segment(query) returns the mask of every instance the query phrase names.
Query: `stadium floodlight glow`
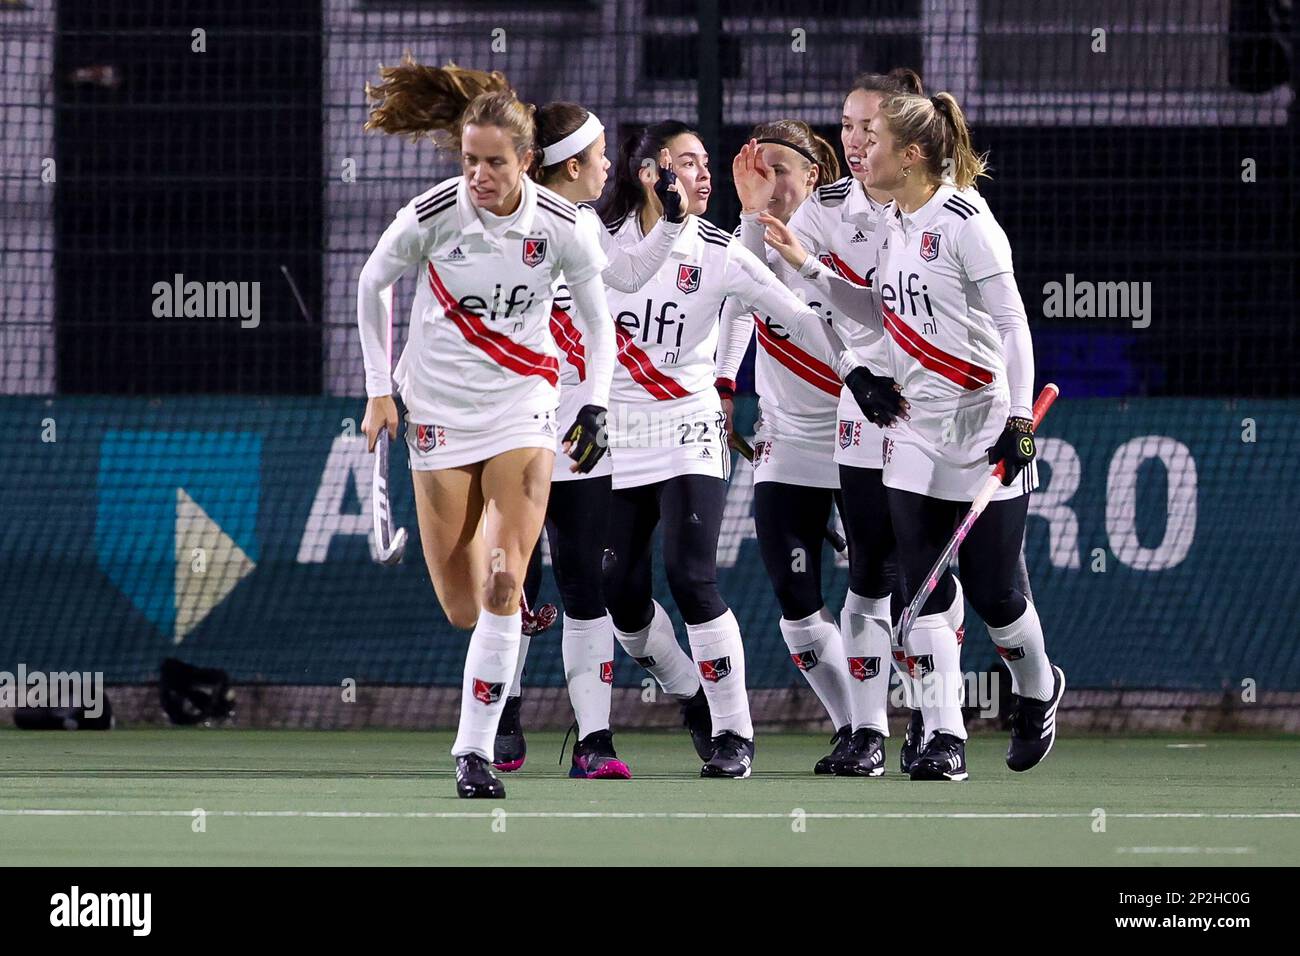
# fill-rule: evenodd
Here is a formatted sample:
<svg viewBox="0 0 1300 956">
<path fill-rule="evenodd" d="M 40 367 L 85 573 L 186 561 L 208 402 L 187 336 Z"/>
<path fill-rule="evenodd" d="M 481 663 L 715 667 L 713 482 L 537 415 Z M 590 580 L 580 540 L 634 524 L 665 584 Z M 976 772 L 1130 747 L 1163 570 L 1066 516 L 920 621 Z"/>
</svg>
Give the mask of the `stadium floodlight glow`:
<svg viewBox="0 0 1300 956">
<path fill-rule="evenodd" d="M 396 565 L 402 560 L 407 534 L 405 528 L 394 528 L 388 489 L 389 435 L 386 425 L 378 437 L 375 448 L 375 460 L 372 485 L 372 508 L 377 562 L 386 566 Z"/>
</svg>

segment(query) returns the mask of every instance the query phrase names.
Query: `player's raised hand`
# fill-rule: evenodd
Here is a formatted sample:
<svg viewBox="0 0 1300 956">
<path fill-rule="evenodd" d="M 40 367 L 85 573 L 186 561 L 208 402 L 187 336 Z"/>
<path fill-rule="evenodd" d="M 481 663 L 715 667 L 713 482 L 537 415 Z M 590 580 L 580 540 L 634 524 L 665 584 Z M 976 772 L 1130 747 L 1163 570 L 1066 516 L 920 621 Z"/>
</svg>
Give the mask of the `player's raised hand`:
<svg viewBox="0 0 1300 956">
<path fill-rule="evenodd" d="M 662 207 L 664 216 L 670 222 L 681 222 L 685 218 L 687 205 L 686 195 L 682 186 L 672 168 L 671 154 L 666 147 L 659 151 L 658 166 L 654 167 L 648 158 L 643 163 L 641 173 L 641 181 L 652 188 Z"/>
<path fill-rule="evenodd" d="M 767 209 L 774 193 L 775 183 L 775 172 L 763 162 L 760 148 L 756 140 L 752 139 L 743 146 L 733 161 L 733 179 L 744 213 L 762 212 Z"/>
<path fill-rule="evenodd" d="M 767 227 L 763 240 L 779 253 L 794 270 L 800 269 L 807 258 L 808 253 L 791 229 L 777 218 L 767 213 L 761 213 L 758 220 Z"/>
<path fill-rule="evenodd" d="M 378 438 L 383 429 L 387 428 L 390 438 L 396 438 L 399 418 L 396 405 L 391 395 L 374 397 L 368 400 L 361 428 L 368 440 L 368 451 L 373 452 Z"/>
</svg>

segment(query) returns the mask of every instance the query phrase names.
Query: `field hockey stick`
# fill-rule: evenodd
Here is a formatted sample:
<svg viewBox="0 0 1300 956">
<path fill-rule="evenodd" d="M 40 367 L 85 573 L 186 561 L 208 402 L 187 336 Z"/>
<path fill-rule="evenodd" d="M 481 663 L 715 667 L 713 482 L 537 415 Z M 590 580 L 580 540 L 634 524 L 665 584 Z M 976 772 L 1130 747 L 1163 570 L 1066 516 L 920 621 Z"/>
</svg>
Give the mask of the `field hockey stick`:
<svg viewBox="0 0 1300 956">
<path fill-rule="evenodd" d="M 404 528 L 394 527 L 389 491 L 389 465 L 390 435 L 387 423 L 381 423 L 374 450 L 375 458 L 372 480 L 372 494 L 371 498 L 377 562 L 386 566 L 394 566 L 402 560 L 407 534 Z M 393 290 L 390 286 L 384 293 L 386 309 L 390 318 L 388 326 L 387 361 L 391 368 L 392 338 L 392 302 Z"/>
<path fill-rule="evenodd" d="M 730 446 L 741 454 L 746 460 L 752 464 L 755 453 L 754 449 L 740 436 L 734 434 L 729 437 Z M 828 525 L 824 532 L 824 537 L 838 553 L 844 553 L 847 547 L 847 543 L 843 537 L 836 532 L 834 528 Z"/>
<path fill-rule="evenodd" d="M 372 510 L 378 563 L 388 566 L 396 565 L 402 560 L 407 534 L 405 528 L 394 528 L 388 489 L 389 439 L 388 427 L 384 426 L 376 442 L 372 489 Z"/>
<path fill-rule="evenodd" d="M 970 508 L 927 576 L 923 584 L 902 615 L 895 640 L 896 644 L 901 645 L 910 631 L 926 601 L 936 588 L 940 578 L 956 556 L 960 547 L 973 525 L 999 488 L 1005 471 L 1005 462 L 1000 461 L 993 469 L 972 503 Z M 1033 407 L 1033 424 L 1035 431 L 1060 392 L 1056 384 L 1048 384 L 1042 390 Z"/>
</svg>

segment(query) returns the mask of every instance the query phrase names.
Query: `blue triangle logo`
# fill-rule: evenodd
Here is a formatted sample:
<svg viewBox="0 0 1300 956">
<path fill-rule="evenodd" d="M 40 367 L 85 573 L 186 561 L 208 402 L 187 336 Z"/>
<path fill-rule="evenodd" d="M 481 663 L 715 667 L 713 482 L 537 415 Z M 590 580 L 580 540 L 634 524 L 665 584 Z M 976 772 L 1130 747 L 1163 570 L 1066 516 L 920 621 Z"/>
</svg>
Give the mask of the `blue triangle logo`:
<svg viewBox="0 0 1300 956">
<path fill-rule="evenodd" d="M 247 432 L 113 431 L 106 432 L 100 444 L 95 535 L 96 558 L 102 571 L 162 633 L 179 642 L 231 588 L 206 589 L 213 597 L 194 608 L 194 588 L 183 585 L 191 570 L 207 575 L 249 574 L 259 557 L 256 527 L 260 496 L 261 434 Z M 213 541 L 212 556 L 207 548 L 192 569 L 180 547 Z M 229 553 L 240 557 L 238 570 L 232 570 L 221 563 Z M 207 533 L 196 533 L 186 527 L 196 519 L 205 522 Z M 178 606 L 184 608 L 180 633 L 177 628 Z"/>
</svg>

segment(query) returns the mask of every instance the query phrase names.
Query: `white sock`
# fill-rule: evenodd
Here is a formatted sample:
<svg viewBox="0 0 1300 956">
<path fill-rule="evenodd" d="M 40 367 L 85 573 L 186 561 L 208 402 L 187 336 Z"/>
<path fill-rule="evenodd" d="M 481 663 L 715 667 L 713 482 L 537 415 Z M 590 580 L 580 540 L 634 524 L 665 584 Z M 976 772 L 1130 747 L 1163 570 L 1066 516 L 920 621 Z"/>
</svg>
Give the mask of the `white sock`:
<svg viewBox="0 0 1300 956">
<path fill-rule="evenodd" d="M 906 652 L 901 645 L 891 644 L 891 665 L 894 673 L 898 678 L 902 692 L 903 706 L 910 710 L 918 709 L 917 696 L 917 680 L 911 674 L 908 668 L 906 658 Z"/>
<path fill-rule="evenodd" d="M 531 637 L 521 633 L 515 673 L 508 697 L 517 697 L 521 696 L 521 682 L 530 645 Z"/>
<path fill-rule="evenodd" d="M 509 615 L 497 615 L 483 608 L 471 635 L 465 663 L 458 731 L 451 753 L 455 756 L 475 753 L 489 761 L 493 758 L 496 730 L 507 697 L 506 690 L 513 679 L 521 634 L 521 613 L 517 610 Z"/>
<path fill-rule="evenodd" d="M 849 679 L 847 683 L 853 730 L 871 728 L 888 737 L 889 730 L 887 717 L 889 670 L 884 664 L 892 657 L 890 644 L 892 631 L 889 614 L 889 596 L 876 599 L 866 598 L 849 590 L 840 619 L 840 629 Z"/>
<path fill-rule="evenodd" d="M 569 695 L 578 725 L 579 739 L 584 738 L 594 732 L 609 729 L 612 690 L 614 641 L 612 624 L 608 616 L 589 620 L 576 620 L 566 614 L 563 619 L 562 654 Z"/>
<path fill-rule="evenodd" d="M 710 707 L 714 737 L 727 730 L 752 740 L 754 735 L 745 683 L 744 650 L 738 623 L 729 608 L 724 614 L 707 623 L 687 626 L 692 656 L 698 666 L 703 688 Z"/>
<path fill-rule="evenodd" d="M 1005 627 L 988 627 L 989 634 L 1006 663 L 1011 674 L 1013 693 L 1040 700 L 1050 699 L 1054 689 L 1054 676 L 1045 649 L 1041 622 L 1033 603 L 1027 602 L 1026 609 L 1020 618 Z"/>
<path fill-rule="evenodd" d="M 780 619 L 780 628 L 793 660 L 824 706 L 835 730 L 852 723 L 848 695 L 848 672 L 840 632 L 828 610 L 824 607 L 811 615 L 796 621 Z"/>
<path fill-rule="evenodd" d="M 897 629 L 893 627 L 891 618 L 890 644 L 891 650 L 891 665 L 894 673 L 898 678 L 902 694 L 903 706 L 912 711 L 919 710 L 918 681 L 912 674 L 907 663 L 907 654 L 901 643 L 897 642 Z"/>
<path fill-rule="evenodd" d="M 946 732 L 964 740 L 967 736 L 961 711 L 964 695 L 964 684 L 960 661 L 960 647 L 952 618 L 954 608 L 961 610 L 961 594 L 959 590 L 952 606 L 943 613 L 920 616 L 907 637 L 906 646 L 909 663 L 918 679 L 918 695 L 926 733 L 926 742 L 937 732 Z"/>
<path fill-rule="evenodd" d="M 654 676 L 666 694 L 679 698 L 690 699 L 700 689 L 700 680 L 692 662 L 678 644 L 671 620 L 658 602 L 653 602 L 654 610 L 652 621 L 647 627 L 635 632 L 623 632 L 614 627 L 614 633 L 626 653 Z"/>
</svg>

